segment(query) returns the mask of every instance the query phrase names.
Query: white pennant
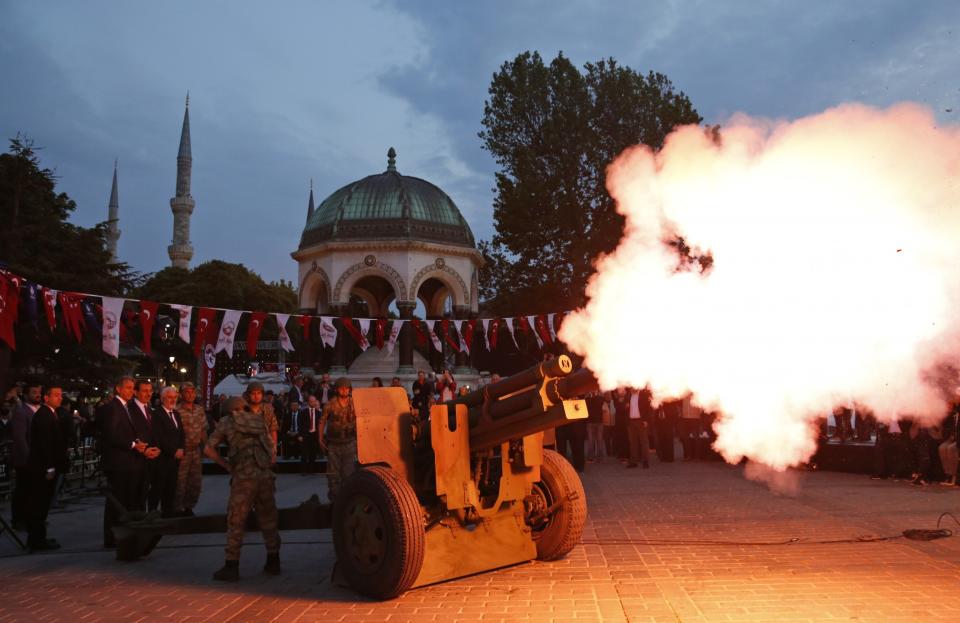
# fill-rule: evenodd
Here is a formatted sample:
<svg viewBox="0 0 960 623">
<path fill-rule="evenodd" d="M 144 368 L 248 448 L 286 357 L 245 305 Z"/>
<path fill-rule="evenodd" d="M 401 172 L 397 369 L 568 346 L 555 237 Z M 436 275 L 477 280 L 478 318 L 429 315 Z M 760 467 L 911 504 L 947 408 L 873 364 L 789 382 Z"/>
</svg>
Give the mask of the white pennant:
<svg viewBox="0 0 960 623">
<path fill-rule="evenodd" d="M 490 319 L 481 319 L 482 324 L 485 344 L 487 352 L 489 353 L 491 349 L 490 345 L 489 336 L 489 329 Z"/>
<path fill-rule="evenodd" d="M 461 349 L 465 352 L 466 356 L 470 354 L 469 346 L 464 339 L 463 334 L 461 330 L 461 326 L 456 323 L 456 321 L 452 322 L 457 333 L 458 338 Z M 462 322 L 468 322 L 467 320 Z"/>
<path fill-rule="evenodd" d="M 321 341 L 325 346 L 334 347 L 335 345 L 338 334 L 338 330 L 335 325 L 332 317 L 326 316 L 321 316 L 320 321 L 319 333 Z"/>
<path fill-rule="evenodd" d="M 556 342 L 558 341 L 558 337 L 555 330 L 554 325 L 554 320 L 557 313 L 550 313 L 547 317 L 547 325 L 549 333 L 553 341 Z"/>
<path fill-rule="evenodd" d="M 193 307 L 188 305 L 170 305 L 170 307 L 179 312 L 179 325 L 178 334 L 181 340 L 182 340 L 188 344 L 190 343 L 190 326 Z"/>
<path fill-rule="evenodd" d="M 390 333 L 387 343 L 388 354 L 392 354 L 396 344 L 401 329 L 406 320 L 393 320 Z"/>
<path fill-rule="evenodd" d="M 120 323 L 124 302 L 123 298 L 102 297 L 102 345 L 104 352 L 115 357 L 119 357 L 120 327 Z"/>
<path fill-rule="evenodd" d="M 227 353 L 228 357 L 232 358 L 234 344 L 240 319 L 245 312 L 236 310 L 226 310 L 221 325 L 216 347 L 213 354 L 223 351 Z"/>
<path fill-rule="evenodd" d="M 529 326 L 532 332 L 538 343 L 538 347 L 542 350 L 544 345 L 543 341 L 539 334 L 537 330 L 536 321 L 536 316 L 532 315 L 526 317 Z"/>
<path fill-rule="evenodd" d="M 513 319 L 509 318 L 503 319 L 504 323 L 507 328 L 512 340 L 519 351 L 519 346 L 517 342 L 514 334 Z"/>
<path fill-rule="evenodd" d="M 357 319 L 360 327 L 360 338 L 361 336 L 360 346 L 362 351 L 367 350 L 370 346 L 367 336 L 369 332 L 371 323 L 371 319 L 367 318 Z"/>
<path fill-rule="evenodd" d="M 274 313 L 278 326 L 278 338 L 281 346 L 285 351 L 290 352 L 295 351 L 289 335 L 286 329 L 286 324 L 291 314 Z"/>
<path fill-rule="evenodd" d="M 435 332 L 434 328 L 437 321 L 435 320 L 426 320 L 428 327 L 428 332 L 434 347 L 438 352 L 443 352 L 442 344 L 439 339 Z"/>
</svg>

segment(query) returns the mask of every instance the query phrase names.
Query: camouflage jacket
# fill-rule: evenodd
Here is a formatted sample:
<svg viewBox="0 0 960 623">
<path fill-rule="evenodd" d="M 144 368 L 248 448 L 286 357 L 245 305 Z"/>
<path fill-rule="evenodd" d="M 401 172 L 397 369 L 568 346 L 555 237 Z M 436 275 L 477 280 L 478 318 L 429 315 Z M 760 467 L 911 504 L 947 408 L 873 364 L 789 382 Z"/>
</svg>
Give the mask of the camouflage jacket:
<svg viewBox="0 0 960 623">
<path fill-rule="evenodd" d="M 333 398 L 324 406 L 320 422 L 319 428 L 323 433 L 324 439 L 331 443 L 341 443 L 356 440 L 356 418 L 352 398 L 348 399 L 346 405 L 341 405 L 339 398 Z"/>
<path fill-rule="evenodd" d="M 225 440 L 228 447 L 227 456 L 232 476 L 243 479 L 256 478 L 274 478 L 274 472 L 270 469 L 274 458 L 274 445 L 266 423 L 261 414 L 242 411 L 222 417 L 207 442 L 207 446 L 215 449 Z"/>
<path fill-rule="evenodd" d="M 177 410 L 181 417 L 185 437 L 184 448 L 185 452 L 198 452 L 201 445 L 205 442 L 207 435 L 207 422 L 206 413 L 201 405 L 194 403 L 191 408 L 187 408 L 184 403 L 179 403 Z"/>
<path fill-rule="evenodd" d="M 279 431 L 279 426 L 272 405 L 262 402 L 260 404 L 261 408 L 260 412 L 268 428 L 268 433 L 276 437 Z M 249 402 L 247 408 L 250 409 Z"/>
</svg>

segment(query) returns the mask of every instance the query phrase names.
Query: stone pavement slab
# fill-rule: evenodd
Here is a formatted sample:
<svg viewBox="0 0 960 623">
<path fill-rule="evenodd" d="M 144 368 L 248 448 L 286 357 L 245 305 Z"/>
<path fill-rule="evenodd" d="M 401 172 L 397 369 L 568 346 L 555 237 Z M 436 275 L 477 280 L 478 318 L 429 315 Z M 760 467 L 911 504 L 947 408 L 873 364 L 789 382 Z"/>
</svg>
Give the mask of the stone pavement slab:
<svg viewBox="0 0 960 623">
<path fill-rule="evenodd" d="M 953 537 L 934 541 L 874 540 L 878 537 L 896 537 L 907 528 L 934 528 L 942 511 L 960 515 L 960 489 L 932 486 L 918 489 L 901 482 L 870 480 L 862 476 L 827 472 L 796 472 L 796 495 L 779 495 L 743 477 L 743 469 L 718 463 L 655 463 L 650 470 L 627 470 L 617 463 L 588 464 L 584 479 L 590 515 L 582 543 L 564 560 L 548 563 L 534 562 L 411 591 L 392 601 L 375 603 L 329 582 L 334 556 L 329 531 L 283 532 L 283 577 L 269 578 L 258 574 L 265 558 L 259 534 L 249 532 L 241 563 L 241 581 L 235 585 L 216 584 L 209 576 L 222 563 L 224 535 L 188 535 L 165 538 L 148 558 L 127 564 L 114 560 L 113 553 L 98 549 L 103 499 L 93 496 L 76 498 L 50 517 L 50 533 L 66 546 L 55 554 L 20 555 L 6 536 L 0 536 L 0 621 L 344 621 L 623 621 L 636 622 L 777 621 L 945 621 L 960 618 L 960 539 Z M 282 475 L 277 480 L 280 505 L 292 505 L 326 489 L 323 476 Z M 198 512 L 223 512 L 228 478 L 206 475 Z M 944 527 L 960 529 L 949 517 Z"/>
</svg>

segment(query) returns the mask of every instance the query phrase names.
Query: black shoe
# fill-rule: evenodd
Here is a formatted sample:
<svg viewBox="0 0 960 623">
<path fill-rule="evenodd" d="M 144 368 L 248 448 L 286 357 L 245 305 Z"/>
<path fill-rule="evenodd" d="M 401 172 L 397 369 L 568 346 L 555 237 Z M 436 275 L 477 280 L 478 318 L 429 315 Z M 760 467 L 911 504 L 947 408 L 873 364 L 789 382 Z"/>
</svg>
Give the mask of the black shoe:
<svg viewBox="0 0 960 623">
<path fill-rule="evenodd" d="M 280 560 L 278 553 L 267 554 L 267 559 L 262 571 L 266 575 L 277 576 L 281 574 Z"/>
<path fill-rule="evenodd" d="M 236 582 L 239 580 L 239 561 L 229 561 L 225 561 L 224 566 L 213 574 L 213 579 L 221 581 Z"/>
<path fill-rule="evenodd" d="M 638 466 L 638 464 L 637 463 L 633 463 L 631 462 L 626 465 L 627 468 L 637 468 Z"/>
</svg>

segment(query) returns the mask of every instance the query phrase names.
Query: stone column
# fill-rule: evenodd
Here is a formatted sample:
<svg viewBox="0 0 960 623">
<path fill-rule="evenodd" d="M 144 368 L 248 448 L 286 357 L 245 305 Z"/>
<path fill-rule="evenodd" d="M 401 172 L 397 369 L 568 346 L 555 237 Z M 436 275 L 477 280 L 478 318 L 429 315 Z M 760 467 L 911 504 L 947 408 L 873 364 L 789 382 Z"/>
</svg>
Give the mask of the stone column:
<svg viewBox="0 0 960 623">
<path fill-rule="evenodd" d="M 397 301 L 397 306 L 399 313 L 399 318 L 407 321 L 401 330 L 399 337 L 399 365 L 397 371 L 398 375 L 415 373 L 413 362 L 413 355 L 414 341 L 413 328 L 409 322 L 412 318 L 416 305 L 416 301 L 407 301 L 401 302 Z"/>
<path fill-rule="evenodd" d="M 346 306 L 341 304 L 330 304 L 330 314 L 335 317 L 333 321 L 338 330 L 334 351 L 333 363 L 329 370 L 329 373 L 333 379 L 346 375 L 347 341 L 352 339 L 342 324 L 341 318 L 345 312 Z"/>
<path fill-rule="evenodd" d="M 476 374 L 476 370 L 474 370 L 470 362 L 470 358 L 462 348 L 455 356 L 455 374 Z M 469 306 L 463 305 L 453 305 L 453 321 L 460 329 L 462 321 L 470 319 L 471 311 Z"/>
</svg>

